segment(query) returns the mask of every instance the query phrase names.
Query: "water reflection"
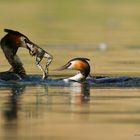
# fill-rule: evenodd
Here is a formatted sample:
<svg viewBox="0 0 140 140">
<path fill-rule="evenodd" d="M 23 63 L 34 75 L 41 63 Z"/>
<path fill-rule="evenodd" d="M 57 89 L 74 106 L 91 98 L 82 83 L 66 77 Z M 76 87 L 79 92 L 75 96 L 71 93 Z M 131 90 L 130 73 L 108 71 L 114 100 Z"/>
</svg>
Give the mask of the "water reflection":
<svg viewBox="0 0 140 140">
<path fill-rule="evenodd" d="M 2 114 L 6 121 L 12 121 L 18 119 L 18 111 L 21 111 L 21 108 L 25 107 L 31 107 L 31 109 L 23 109 L 26 110 L 26 114 L 28 116 L 27 114 L 32 114 L 32 113 L 40 116 L 40 110 L 38 110 L 44 106 L 50 105 L 54 106 L 52 105 L 74 104 L 82 104 L 87 103 L 90 99 L 90 88 L 88 84 L 86 83 L 81 83 L 73 82 L 75 83 L 71 83 L 69 86 L 63 87 L 53 87 L 45 85 L 41 86 L 21 86 L 23 85 L 18 86 L 6 87 L 9 89 L 10 93 L 10 94 L 7 98 L 4 103 L 3 112 Z M 31 104 L 32 106 L 32 107 L 30 106 Z"/>
<path fill-rule="evenodd" d="M 72 83 L 70 87 L 70 93 L 71 99 L 71 103 L 80 104 L 88 102 L 90 98 L 89 99 L 90 95 L 90 89 L 88 84 L 84 83 Z"/>
<path fill-rule="evenodd" d="M 32 133 L 31 133 L 34 128 L 38 128 L 36 125 L 37 122 L 39 122 L 45 118 L 44 122 L 48 121 L 51 117 L 54 112 L 53 119 L 54 117 L 56 122 L 58 120 L 63 117 L 56 117 L 60 112 L 64 118 L 65 121 L 65 115 L 63 115 L 65 108 L 66 108 L 72 113 L 71 103 L 73 105 L 82 104 L 86 103 L 89 101 L 90 91 L 89 85 L 81 83 L 73 83 L 68 86 L 61 87 L 42 85 L 44 86 L 35 85 L 37 86 L 21 86 L 23 85 L 12 86 L 4 88 L 3 93 L 1 91 L 1 96 L 2 98 L 5 90 L 9 92 L 6 96 L 4 95 L 4 99 L 0 104 L 2 117 L 1 118 L 2 121 L 0 123 L 2 126 L 0 129 L 0 133 L 3 135 L 0 137 L 6 140 L 9 138 L 13 138 L 11 137 L 14 136 L 15 140 L 17 140 L 22 137 L 20 136 L 23 135 L 32 136 Z M 39 136 L 42 131 L 43 130 L 36 132 Z M 46 126 L 44 127 L 47 127 L 47 123 Z"/>
<path fill-rule="evenodd" d="M 8 96 L 6 102 L 5 101 L 5 106 L 3 112 L 4 116 L 7 121 L 11 121 L 16 119 L 18 118 L 18 114 L 19 106 L 20 95 L 24 93 L 25 89 L 25 86 L 14 86 L 10 88 L 10 96 Z"/>
<path fill-rule="evenodd" d="M 1 133 L 0 139 L 7 140 L 13 138 L 16 140 L 23 139 L 29 139 L 33 140 L 41 139 L 56 140 L 60 138 L 70 140 L 75 138 L 82 139 L 86 139 L 89 135 L 91 140 L 95 134 L 97 134 L 110 132 L 112 130 L 112 126 L 116 126 L 115 132 L 119 130 L 121 135 L 122 132 L 127 133 L 128 129 L 128 125 L 132 129 L 138 127 L 138 128 L 131 132 L 132 135 L 139 131 L 139 121 L 140 114 L 139 107 L 140 109 L 139 98 L 139 89 L 98 89 L 90 87 L 88 84 L 72 83 L 68 86 L 61 86 L 33 85 L 24 86 L 20 85 L 1 88 L 0 99 L 1 99 L 0 106 L 0 135 Z M 94 134 L 91 130 L 94 130 Z"/>
</svg>

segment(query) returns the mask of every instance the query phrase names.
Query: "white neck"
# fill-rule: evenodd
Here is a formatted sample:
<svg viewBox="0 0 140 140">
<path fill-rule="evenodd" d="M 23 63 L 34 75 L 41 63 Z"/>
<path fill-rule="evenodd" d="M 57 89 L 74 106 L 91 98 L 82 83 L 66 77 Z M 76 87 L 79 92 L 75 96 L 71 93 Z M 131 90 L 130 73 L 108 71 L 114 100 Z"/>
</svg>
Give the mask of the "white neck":
<svg viewBox="0 0 140 140">
<path fill-rule="evenodd" d="M 69 78 L 64 79 L 64 81 L 71 81 L 69 80 L 78 81 L 82 81 L 82 80 L 85 76 L 81 73 L 79 71 L 79 73 L 74 76 L 73 76 Z"/>
</svg>

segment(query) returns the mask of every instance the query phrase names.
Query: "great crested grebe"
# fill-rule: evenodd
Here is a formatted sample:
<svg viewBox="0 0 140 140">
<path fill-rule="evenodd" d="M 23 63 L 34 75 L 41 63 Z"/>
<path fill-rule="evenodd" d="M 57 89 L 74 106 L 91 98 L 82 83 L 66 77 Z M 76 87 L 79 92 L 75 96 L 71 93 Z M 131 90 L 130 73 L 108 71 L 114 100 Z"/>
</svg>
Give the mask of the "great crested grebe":
<svg viewBox="0 0 140 140">
<path fill-rule="evenodd" d="M 8 71 L 13 72 L 22 78 L 23 77 L 27 74 L 26 73 L 22 63 L 20 59 L 16 54 L 19 47 L 23 47 L 28 49 L 31 55 L 36 55 L 36 64 L 43 72 L 43 78 L 46 78 L 47 76 L 47 75 L 44 69 L 39 64 L 43 57 L 45 57 L 49 58 L 50 56 L 47 52 L 40 48 L 39 50 L 37 45 L 30 41 L 28 37 L 21 33 L 20 32 L 9 29 L 5 29 L 3 30 L 7 33 L 1 40 L 1 47 L 9 63 L 12 67 L 12 68 Z M 49 61 L 46 66 L 47 68 L 50 63 L 50 61 Z M 36 50 L 38 51 L 35 51 Z"/>
<path fill-rule="evenodd" d="M 72 59 L 69 61 L 63 66 L 59 68 L 58 68 L 54 70 L 60 70 L 58 71 L 67 69 L 74 70 L 78 70 L 79 72 L 74 76 L 73 76 L 62 80 L 67 81 L 75 81 L 79 82 L 83 81 L 89 76 L 90 72 L 90 66 L 88 62 L 89 61 L 91 61 L 87 58 L 76 58 Z"/>
</svg>

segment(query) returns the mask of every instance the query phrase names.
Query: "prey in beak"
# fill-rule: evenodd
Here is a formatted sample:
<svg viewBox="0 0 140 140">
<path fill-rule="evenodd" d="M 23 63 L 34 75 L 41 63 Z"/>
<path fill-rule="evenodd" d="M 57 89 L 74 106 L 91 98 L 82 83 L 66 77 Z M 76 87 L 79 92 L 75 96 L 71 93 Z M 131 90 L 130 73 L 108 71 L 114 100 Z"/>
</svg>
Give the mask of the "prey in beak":
<svg viewBox="0 0 140 140">
<path fill-rule="evenodd" d="M 48 68 L 53 59 L 53 56 L 47 52 L 43 49 L 41 48 L 37 45 L 33 43 L 28 41 L 29 40 L 24 41 L 26 42 L 28 50 L 29 50 L 29 54 L 32 56 L 36 57 L 36 66 L 41 70 L 43 75 L 42 78 L 43 79 L 47 79 L 48 75 Z M 47 58 L 47 62 L 45 68 L 45 70 L 40 63 L 41 62 L 43 58 Z"/>
</svg>

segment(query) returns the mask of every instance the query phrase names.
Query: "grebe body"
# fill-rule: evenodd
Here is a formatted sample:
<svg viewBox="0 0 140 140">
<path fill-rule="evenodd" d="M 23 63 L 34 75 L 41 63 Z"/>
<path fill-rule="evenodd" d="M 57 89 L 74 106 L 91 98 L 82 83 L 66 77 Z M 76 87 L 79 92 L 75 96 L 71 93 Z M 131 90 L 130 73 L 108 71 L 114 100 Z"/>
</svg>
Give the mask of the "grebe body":
<svg viewBox="0 0 140 140">
<path fill-rule="evenodd" d="M 21 76 L 21 77 L 26 75 L 26 73 L 22 63 L 20 59 L 17 55 L 18 54 L 16 54 L 19 47 L 23 47 L 28 49 L 28 47 L 25 41 L 25 40 L 29 40 L 27 41 L 33 44 L 26 36 L 21 33 L 20 32 L 9 29 L 5 29 L 3 30 L 7 33 L 1 40 L 1 47 L 3 51 L 6 58 L 11 66 L 11 69 L 8 71 L 11 71 Z"/>
</svg>

